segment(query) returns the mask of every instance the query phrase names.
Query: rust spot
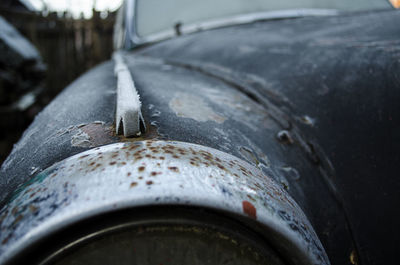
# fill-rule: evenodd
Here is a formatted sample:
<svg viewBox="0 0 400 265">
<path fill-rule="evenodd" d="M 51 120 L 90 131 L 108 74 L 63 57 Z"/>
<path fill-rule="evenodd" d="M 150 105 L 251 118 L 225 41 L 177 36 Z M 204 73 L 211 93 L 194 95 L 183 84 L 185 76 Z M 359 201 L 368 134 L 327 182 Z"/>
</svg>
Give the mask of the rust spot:
<svg viewBox="0 0 400 265">
<path fill-rule="evenodd" d="M 127 175 L 128 177 L 131 176 L 131 172 L 128 172 Z"/>
<path fill-rule="evenodd" d="M 165 157 L 161 156 L 158 158 L 161 160 L 165 160 Z"/>
<path fill-rule="evenodd" d="M 153 172 L 155 171 L 151 172 L 151 176 L 156 176 L 156 175 L 161 173 L 157 172 Z"/>
<path fill-rule="evenodd" d="M 146 181 L 147 186 L 148 185 L 152 185 L 153 183 L 153 181 Z"/>
<path fill-rule="evenodd" d="M 83 155 L 78 158 L 81 159 L 82 159 L 89 156 L 90 155 Z"/>
<path fill-rule="evenodd" d="M 247 195 L 248 198 L 254 202 L 256 201 L 251 195 Z"/>
<path fill-rule="evenodd" d="M 255 219 L 257 218 L 256 213 L 256 209 L 253 205 L 253 204 L 248 201 L 243 201 L 242 204 L 243 212 L 250 217 L 250 218 Z"/>
<path fill-rule="evenodd" d="M 175 172 L 179 172 L 179 171 L 178 167 L 174 166 L 169 167 L 167 168 L 170 169 L 170 170 Z"/>
<path fill-rule="evenodd" d="M 96 163 L 94 162 L 92 162 L 88 165 L 91 166 L 92 166 Z"/>
<path fill-rule="evenodd" d="M 38 208 L 32 205 L 29 205 L 29 210 L 33 213 L 37 212 Z"/>
<path fill-rule="evenodd" d="M 145 167 L 143 166 L 139 167 L 138 170 L 139 172 L 143 172 L 145 169 Z"/>
<path fill-rule="evenodd" d="M 132 188 L 138 185 L 138 183 L 137 182 L 133 182 L 130 184 L 130 188 Z"/>
<path fill-rule="evenodd" d="M 116 163 L 117 162 L 113 161 L 108 164 L 110 165 L 115 165 Z"/>
<path fill-rule="evenodd" d="M 139 147 L 139 145 L 131 145 L 129 148 L 130 152 L 131 151 Z"/>
<path fill-rule="evenodd" d="M 14 207 L 11 212 L 13 215 L 16 215 L 19 209 L 17 208 L 19 207 Z"/>
<path fill-rule="evenodd" d="M 21 214 L 17 216 L 13 222 L 12 225 L 16 225 L 18 223 L 23 219 L 23 215 Z"/>
<path fill-rule="evenodd" d="M 3 245 L 7 243 L 11 237 L 11 235 L 10 235 L 6 237 L 2 242 Z"/>
</svg>

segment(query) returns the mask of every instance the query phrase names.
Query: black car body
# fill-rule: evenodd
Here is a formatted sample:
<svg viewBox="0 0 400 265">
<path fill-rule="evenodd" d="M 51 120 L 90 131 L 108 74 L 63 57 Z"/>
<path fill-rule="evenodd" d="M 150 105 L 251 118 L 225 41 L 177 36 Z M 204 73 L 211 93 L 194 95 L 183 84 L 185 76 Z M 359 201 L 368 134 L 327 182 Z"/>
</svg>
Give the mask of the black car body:
<svg viewBox="0 0 400 265">
<path fill-rule="evenodd" d="M 252 246 L 266 244 L 272 253 L 288 264 L 396 264 L 395 252 L 399 250 L 399 216 L 396 211 L 399 201 L 400 182 L 398 176 L 400 141 L 400 13 L 392 9 L 307 16 L 306 11 L 283 17 L 272 16 L 245 23 L 207 29 L 176 27 L 172 30 L 177 36 L 161 40 L 139 40 L 129 20 L 134 2 L 129 0 L 122 12 L 126 12 L 125 19 L 121 19 L 117 39 L 119 47 L 133 50 L 121 52 L 140 96 L 146 131 L 138 138 L 127 138 L 115 134 L 116 82 L 112 61 L 104 63 L 81 77 L 60 94 L 35 120 L 1 168 L 0 191 L 3 207 L 1 221 L 2 261 L 6 264 L 30 258 L 50 262 L 66 254 L 59 249 L 80 249 L 78 243 L 108 226 L 106 219 L 115 224 L 130 215 L 132 209 L 146 216 L 143 220 L 165 218 L 165 208 L 178 216 L 195 216 L 202 223 L 212 223 L 217 231 L 225 225 L 232 231 L 240 231 L 239 239 L 248 236 Z M 138 195 L 157 194 L 149 201 L 122 196 L 114 201 L 115 194 L 111 191 L 92 204 L 79 201 L 83 193 L 88 202 L 97 194 L 98 185 L 108 186 L 107 180 L 82 184 L 67 180 L 66 166 L 75 154 L 75 161 L 110 151 L 112 143 L 127 143 L 113 148 L 133 148 L 138 144 L 157 154 L 137 155 L 135 159 L 157 159 L 151 168 L 136 168 L 137 172 L 123 171 L 129 160 L 113 161 L 111 153 L 105 163 L 122 171 L 112 171 L 114 175 L 123 174 L 126 180 L 117 179 L 129 189 L 144 187 Z M 208 191 L 193 184 L 187 193 L 178 186 L 165 193 L 154 188 L 158 183 L 167 190 L 170 184 L 160 181 L 165 171 L 178 173 L 181 178 L 204 173 L 200 162 L 186 156 L 190 147 L 207 158 L 214 157 L 237 157 L 245 179 L 260 178 L 261 187 L 247 190 L 246 181 L 215 182 Z M 275 226 L 261 218 L 269 206 L 263 202 L 266 198 L 279 201 L 270 215 L 281 223 Z M 161 169 L 157 169 L 158 151 L 165 152 L 167 161 L 181 161 L 182 169 L 170 164 Z M 247 197 L 238 207 L 242 207 L 243 215 L 237 214 L 229 203 L 242 190 Z M 227 160 L 203 163 L 218 170 L 236 166 Z M 88 160 L 81 170 L 82 179 L 96 169 L 97 162 Z M 66 174 L 59 182 L 45 182 L 60 171 Z M 42 192 L 56 184 L 65 187 L 52 193 Z M 180 142 L 201 145 L 209 151 L 200 150 Z M 142 183 L 127 177 L 142 177 L 142 171 L 147 173 Z M 42 251 L 39 242 L 50 246 L 48 251 Z M 266 178 L 273 180 L 274 184 L 266 185 Z M 193 245 L 202 253 L 206 250 L 197 245 Z M 201 180 L 213 179 L 212 173 Z M 214 216 L 224 216 L 224 222 Z M 93 227 L 90 233 L 83 227 Z M 94 224 L 105 223 L 97 229 Z M 214 192 L 222 196 L 213 198 Z M 65 213 L 65 206 L 72 211 Z M 153 212 L 148 206 L 157 208 Z"/>
</svg>

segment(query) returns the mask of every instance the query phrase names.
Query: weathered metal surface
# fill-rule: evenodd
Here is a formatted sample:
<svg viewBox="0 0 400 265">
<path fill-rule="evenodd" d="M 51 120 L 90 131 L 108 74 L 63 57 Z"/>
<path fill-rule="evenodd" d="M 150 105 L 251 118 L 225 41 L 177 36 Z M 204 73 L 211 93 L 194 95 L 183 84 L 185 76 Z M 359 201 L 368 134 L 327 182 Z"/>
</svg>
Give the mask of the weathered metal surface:
<svg viewBox="0 0 400 265">
<path fill-rule="evenodd" d="M 144 104 L 148 106 L 149 122 L 155 125 L 161 137 L 209 146 L 242 158 L 268 173 L 273 172 L 275 179 L 300 205 L 313 224 L 330 255 L 338 256 L 341 264 L 348 260 L 347 251 L 352 248 L 352 241 L 340 203 L 335 196 L 335 187 L 329 180 L 334 174 L 329 161 L 312 139 L 305 137 L 294 119 L 279 106 L 291 104 L 286 97 L 272 89 L 268 92 L 269 98 L 259 100 L 258 94 L 252 94 L 248 84 L 259 84 L 263 80 L 256 76 L 238 73 L 225 67 L 219 67 L 218 71 L 200 71 L 195 67 L 188 67 L 184 64 L 173 64 L 168 60 L 164 61 L 151 57 L 145 57 L 127 53 L 126 61 L 134 76 Z M 201 113 L 196 114 L 196 108 L 178 115 L 175 109 L 170 106 L 179 95 L 184 95 L 188 93 L 194 98 L 201 99 L 212 112 L 226 120 L 217 119 L 197 120 L 189 117 L 199 117 Z M 290 143 L 281 142 L 278 136 L 284 129 L 290 137 Z M 288 167 L 294 170 L 283 170 Z M 295 115 L 301 117 L 305 115 Z"/>
<path fill-rule="evenodd" d="M 165 41 L 139 50 L 137 54 L 159 59 L 204 73 L 211 74 L 227 81 L 239 84 L 264 104 L 272 103 L 289 116 L 292 124 L 299 129 L 294 134 L 291 126 L 280 128 L 293 136 L 300 131 L 305 144 L 303 150 L 308 147 L 310 160 L 317 164 L 319 160 L 312 151 L 323 150 L 331 162 L 321 168 L 320 177 L 326 176 L 325 172 L 331 163 L 337 172 L 326 179 L 331 191 L 344 197 L 342 212 L 346 208 L 348 223 L 354 236 L 354 245 L 348 244 L 338 236 L 334 240 L 335 234 L 341 235 L 345 232 L 325 231 L 325 225 L 344 224 L 345 220 L 339 221 L 333 216 L 325 219 L 315 216 L 313 224 L 317 231 L 323 231 L 320 235 L 333 264 L 350 264 L 358 254 L 360 264 L 397 263 L 398 243 L 393 243 L 394 238 L 400 238 L 398 226 L 400 215 L 393 214 L 393 206 L 399 204 L 398 166 L 400 145 L 398 127 L 400 120 L 399 104 L 400 100 L 400 33 L 399 29 L 400 19 L 398 10 L 352 13 L 338 16 L 263 22 L 202 32 Z M 301 201 L 292 192 L 294 186 L 299 185 L 303 191 L 307 189 L 303 184 L 305 174 L 303 170 L 298 170 L 301 177 L 300 183 L 291 185 L 289 191 L 297 201 Z M 305 203 L 315 210 L 319 208 L 311 201 Z M 297 145 L 296 141 L 291 145 L 284 144 L 287 150 Z M 304 192 L 305 197 L 318 190 Z M 254 75 L 257 80 L 247 78 Z M 286 158 L 292 164 L 294 160 Z M 301 119 L 306 116 L 312 119 Z"/>
<path fill-rule="evenodd" d="M 149 141 L 129 143 L 119 143 L 96 148 L 79 154 L 60 162 L 38 174 L 16 191 L 11 200 L 0 212 L 0 264 L 5 262 L 42 238 L 73 223 L 97 214 L 127 208 L 152 205 L 185 205 L 223 210 L 254 220 L 268 228 L 263 232 L 267 240 L 286 258 L 294 264 L 330 264 L 311 225 L 296 202 L 289 196 L 285 190 L 275 183 L 272 176 L 265 175 L 261 170 L 231 155 L 206 147 L 187 143 L 167 141 Z"/>
<path fill-rule="evenodd" d="M 149 130 L 141 139 L 158 138 L 196 143 L 216 149 L 244 159 L 270 177 L 293 198 L 307 216 L 327 251 L 332 264 L 351 264 L 358 261 L 368 264 L 393 263 L 393 257 L 380 253 L 382 247 L 389 253 L 395 253 L 396 244 L 387 235 L 396 230 L 398 216 L 388 216 L 398 196 L 397 166 L 399 143 L 395 127 L 399 120 L 399 65 L 398 13 L 392 11 L 349 15 L 326 18 L 312 18 L 283 21 L 262 22 L 184 36 L 123 55 L 141 96 L 143 111 Z M 0 197 L 3 203 L 7 195 L 38 172 L 63 159 L 91 148 L 113 142 L 138 140 L 112 135 L 116 99 L 112 63 L 108 63 L 88 73 L 73 84 L 40 115 L 18 144 L 0 171 Z M 240 203 L 243 216 L 259 217 L 259 208 L 249 200 Z M 154 187 L 158 174 L 151 185 L 132 180 L 132 192 L 137 187 Z M 191 101 L 207 110 L 205 116 L 186 104 Z M 342 193 L 345 200 L 340 199 Z"/>
<path fill-rule="evenodd" d="M 290 118 L 278 108 L 280 102 L 288 102 L 282 95 L 270 93 L 274 100 L 267 108 L 243 89 L 243 83 L 261 81 L 257 76 L 238 75 L 239 82 L 235 79 L 220 78 L 178 65 L 172 65 L 160 60 L 125 53 L 124 57 L 133 77 L 142 101 L 142 111 L 147 123 L 148 130 L 139 139 L 113 135 L 114 112 L 116 99 L 115 88 L 116 82 L 113 76 L 113 63 L 104 64 L 85 75 L 68 88 L 36 118 L 1 169 L 0 195 L 3 199 L 14 189 L 30 179 L 32 175 L 63 159 L 91 148 L 112 142 L 131 141 L 154 138 L 176 140 L 204 145 L 230 154 L 243 159 L 262 170 L 266 174 L 271 177 L 295 199 L 310 220 L 329 253 L 336 253 L 338 248 L 347 250 L 352 241 L 345 226 L 346 223 L 335 199 L 328 190 L 320 173 L 319 165 L 313 162 L 315 155 L 297 129 L 293 131 Z M 176 109 L 179 96 L 188 94 L 206 107 L 212 115 L 208 115 L 205 121 L 197 109 L 192 110 L 185 107 Z M 284 144 L 276 137 L 281 130 L 288 130 L 293 140 L 293 144 Z M 344 241 L 337 245 L 338 239 Z M 247 207 L 250 214 L 252 210 Z M 187 104 L 186 100 L 181 104 Z"/>
</svg>

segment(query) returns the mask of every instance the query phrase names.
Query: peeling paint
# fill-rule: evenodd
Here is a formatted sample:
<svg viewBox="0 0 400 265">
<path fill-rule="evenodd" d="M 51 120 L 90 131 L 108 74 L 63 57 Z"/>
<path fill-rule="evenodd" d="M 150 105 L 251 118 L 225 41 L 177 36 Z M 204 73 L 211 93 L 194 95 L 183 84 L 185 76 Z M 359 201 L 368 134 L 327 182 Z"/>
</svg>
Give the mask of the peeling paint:
<svg viewBox="0 0 400 265">
<path fill-rule="evenodd" d="M 75 132 L 75 133 L 71 138 L 71 145 L 75 147 L 81 147 L 86 148 L 95 147 L 116 142 L 117 138 L 113 136 L 112 126 L 107 126 L 103 123 L 97 122 L 87 124 L 82 124 L 75 126 L 74 125 L 71 129 L 67 129 L 65 133 L 64 131 L 62 134 L 66 133 Z"/>
<path fill-rule="evenodd" d="M 89 141 L 91 140 L 90 136 L 86 133 L 80 130 L 78 130 L 78 132 L 74 135 L 72 136 L 71 141 L 71 145 L 75 147 L 86 147 L 84 148 L 92 147 L 92 143 Z"/>
</svg>

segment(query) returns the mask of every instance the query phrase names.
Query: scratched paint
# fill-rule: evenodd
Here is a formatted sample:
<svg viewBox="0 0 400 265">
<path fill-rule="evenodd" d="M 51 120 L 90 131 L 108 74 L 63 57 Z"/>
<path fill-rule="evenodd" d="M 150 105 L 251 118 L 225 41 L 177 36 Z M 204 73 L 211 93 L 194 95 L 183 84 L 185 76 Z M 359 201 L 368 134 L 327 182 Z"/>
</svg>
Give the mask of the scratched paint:
<svg viewBox="0 0 400 265">
<path fill-rule="evenodd" d="M 178 117 L 189 118 L 193 119 L 200 122 L 213 121 L 221 125 L 226 119 L 226 118 L 218 114 L 205 102 L 203 98 L 193 95 L 187 93 L 183 93 L 179 92 L 181 93 L 176 93 L 172 100 L 169 102 L 169 106 L 174 112 Z"/>
<path fill-rule="evenodd" d="M 76 220 L 88 218 L 93 215 L 130 207 L 139 207 L 149 205 L 181 205 L 224 210 L 257 222 L 272 229 L 281 236 L 292 242 L 298 251 L 305 253 L 310 257 L 309 264 L 329 264 L 321 244 L 307 219 L 295 202 L 270 176 L 263 174 L 261 170 L 231 155 L 207 147 L 180 142 L 148 140 L 113 144 L 100 147 L 81 153 L 58 163 L 38 174 L 15 193 L 12 200 L 0 212 L 0 264 L 8 259 L 7 253 L 13 253 L 14 248 L 29 248 L 29 244 L 35 244 L 35 239 L 67 226 Z"/>
</svg>

